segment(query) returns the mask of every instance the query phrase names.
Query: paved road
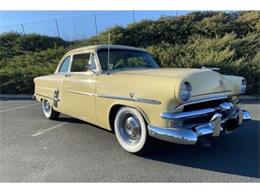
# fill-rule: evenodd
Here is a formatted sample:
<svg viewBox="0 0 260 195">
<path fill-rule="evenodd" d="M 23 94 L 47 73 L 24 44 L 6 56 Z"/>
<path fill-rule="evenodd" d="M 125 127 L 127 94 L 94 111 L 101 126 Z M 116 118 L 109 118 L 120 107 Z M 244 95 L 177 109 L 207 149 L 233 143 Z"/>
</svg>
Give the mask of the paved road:
<svg viewBox="0 0 260 195">
<path fill-rule="evenodd" d="M 156 143 L 156 147 L 152 153 L 142 157 L 130 154 L 122 150 L 116 140 L 114 134 L 81 121 L 64 116 L 61 117 L 59 121 L 51 121 L 44 118 L 39 104 L 33 101 L 26 100 L 18 101 L 4 100 L 0 102 L 0 181 L 3 182 L 198 182 L 202 181 L 207 182 L 238 182 L 243 181 L 260 182 L 260 172 L 259 143 L 260 133 L 260 104 L 256 101 L 251 101 L 245 102 L 244 107 L 252 113 L 253 120 L 244 125 L 240 130 L 226 136 L 220 137 L 211 148 L 204 148 L 198 145 L 194 146 L 184 146 L 161 142 Z"/>
</svg>

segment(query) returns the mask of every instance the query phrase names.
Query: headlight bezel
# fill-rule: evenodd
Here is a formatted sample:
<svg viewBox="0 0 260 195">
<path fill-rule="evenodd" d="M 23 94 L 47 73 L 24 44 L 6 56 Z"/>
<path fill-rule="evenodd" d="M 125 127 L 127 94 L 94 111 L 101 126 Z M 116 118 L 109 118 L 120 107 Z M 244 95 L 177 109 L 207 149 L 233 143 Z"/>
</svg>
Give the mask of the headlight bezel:
<svg viewBox="0 0 260 195">
<path fill-rule="evenodd" d="M 185 102 L 189 100 L 191 96 L 191 93 L 192 89 L 191 84 L 187 81 L 183 82 L 182 82 L 180 86 L 179 93 L 179 97 L 181 101 Z"/>
</svg>

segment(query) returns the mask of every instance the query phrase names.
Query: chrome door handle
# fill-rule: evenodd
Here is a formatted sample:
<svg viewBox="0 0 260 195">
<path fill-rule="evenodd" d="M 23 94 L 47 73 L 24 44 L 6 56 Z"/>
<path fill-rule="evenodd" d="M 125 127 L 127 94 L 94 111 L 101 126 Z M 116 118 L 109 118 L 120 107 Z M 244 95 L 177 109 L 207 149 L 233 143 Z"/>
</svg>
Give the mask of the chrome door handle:
<svg viewBox="0 0 260 195">
<path fill-rule="evenodd" d="M 72 75 L 70 74 L 65 74 L 65 77 L 70 77 Z"/>
</svg>

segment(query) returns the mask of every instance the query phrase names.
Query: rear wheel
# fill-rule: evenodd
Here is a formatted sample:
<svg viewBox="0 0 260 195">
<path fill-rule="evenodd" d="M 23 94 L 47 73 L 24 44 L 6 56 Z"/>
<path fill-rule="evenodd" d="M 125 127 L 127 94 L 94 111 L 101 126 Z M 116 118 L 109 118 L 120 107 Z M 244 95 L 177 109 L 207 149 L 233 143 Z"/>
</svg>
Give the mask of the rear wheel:
<svg viewBox="0 0 260 195">
<path fill-rule="evenodd" d="M 53 120 L 58 118 L 60 114 L 60 113 L 54 110 L 50 104 L 48 100 L 44 99 L 42 101 L 42 109 L 44 114 L 46 118 L 50 119 L 54 119 Z"/>
<path fill-rule="evenodd" d="M 131 153 L 141 154 L 149 152 L 151 148 L 151 139 L 148 134 L 146 126 L 147 126 L 143 117 L 140 112 L 133 108 L 127 107 L 122 107 L 118 112 L 116 116 L 114 124 L 116 137 L 120 145 L 127 151 Z"/>
</svg>

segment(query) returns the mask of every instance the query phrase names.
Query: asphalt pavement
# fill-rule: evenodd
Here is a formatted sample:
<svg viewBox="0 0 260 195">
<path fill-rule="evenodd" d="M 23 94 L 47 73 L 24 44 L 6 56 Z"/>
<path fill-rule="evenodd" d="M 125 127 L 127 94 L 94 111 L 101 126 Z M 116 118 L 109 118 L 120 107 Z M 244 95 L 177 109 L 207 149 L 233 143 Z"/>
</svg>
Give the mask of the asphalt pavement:
<svg viewBox="0 0 260 195">
<path fill-rule="evenodd" d="M 45 119 L 41 110 L 40 104 L 31 100 L 9 100 L 8 98 L 0 100 L 0 181 L 3 182 L 260 182 L 260 147 L 259 143 L 260 137 L 260 102 L 256 100 L 243 100 L 243 107 L 251 112 L 253 118 L 233 133 L 220 137 L 213 142 L 213 146 L 209 148 L 198 145 L 192 146 L 186 146 L 157 141 L 154 150 L 149 155 L 141 156 L 130 154 L 123 150 L 117 142 L 115 135 L 110 132 L 95 126 L 67 116 L 62 115 L 59 120 L 55 121 Z"/>
</svg>

